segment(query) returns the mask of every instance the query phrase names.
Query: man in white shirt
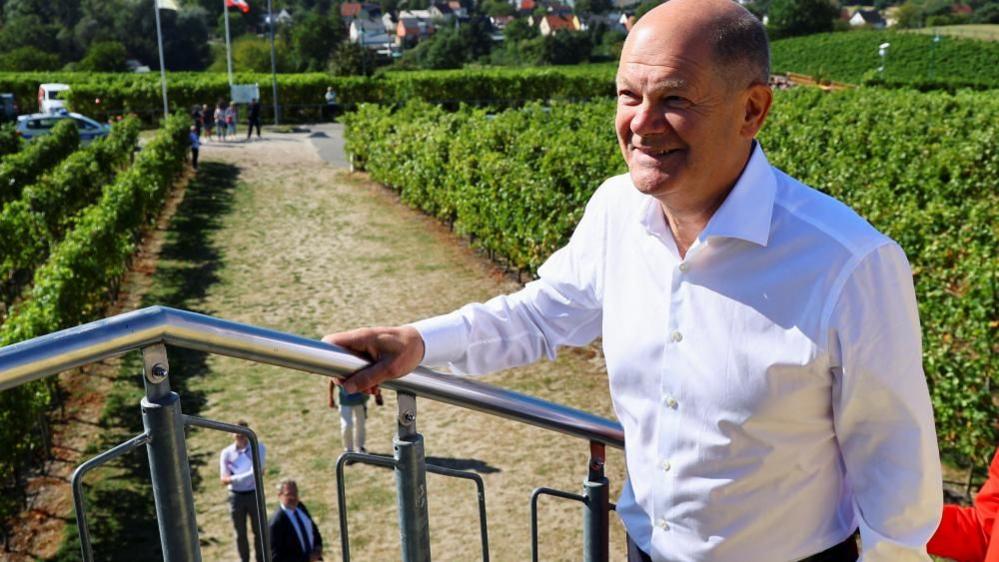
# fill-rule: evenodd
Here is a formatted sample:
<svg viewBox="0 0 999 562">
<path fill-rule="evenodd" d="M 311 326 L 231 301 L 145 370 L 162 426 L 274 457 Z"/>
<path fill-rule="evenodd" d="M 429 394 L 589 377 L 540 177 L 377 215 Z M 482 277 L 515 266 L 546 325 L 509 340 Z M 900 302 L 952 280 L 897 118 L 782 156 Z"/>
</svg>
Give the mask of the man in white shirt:
<svg viewBox="0 0 999 562">
<path fill-rule="evenodd" d="M 932 412 L 921 364 L 921 339 L 910 268 L 900 248 L 848 208 L 771 167 L 755 137 L 770 110 L 769 51 L 763 25 L 740 6 L 727 0 L 672 0 L 645 14 L 628 36 L 618 69 L 616 131 L 629 174 L 608 179 L 594 194 L 572 239 L 539 269 L 539 278 L 518 292 L 405 327 L 365 329 L 327 336 L 324 340 L 371 356 L 375 362 L 343 382 L 351 393 L 408 372 L 418 364 L 447 365 L 459 373 L 483 373 L 554 356 L 560 345 L 584 345 L 602 335 L 613 405 L 625 433 L 628 479 L 616 508 L 630 536 L 629 560 L 722 562 L 853 561 L 859 556 L 852 535 L 859 528 L 865 562 L 929 561 L 924 545 L 936 528 L 941 509 L 940 470 Z"/>
<path fill-rule="evenodd" d="M 263 562 L 263 555 L 258 546 L 258 533 L 256 491 L 251 452 L 247 438 L 240 434 L 233 434 L 233 443 L 222 450 L 220 454 L 220 482 L 229 489 L 230 516 L 232 520 L 237 547 L 241 562 L 249 562 L 249 546 L 247 532 L 247 519 L 249 518 L 254 537 L 254 551 L 257 562 Z M 265 461 L 266 449 L 262 443 L 258 443 L 260 460 L 262 470 Z M 247 421 L 239 420 L 237 424 L 244 427 L 248 427 Z"/>
</svg>

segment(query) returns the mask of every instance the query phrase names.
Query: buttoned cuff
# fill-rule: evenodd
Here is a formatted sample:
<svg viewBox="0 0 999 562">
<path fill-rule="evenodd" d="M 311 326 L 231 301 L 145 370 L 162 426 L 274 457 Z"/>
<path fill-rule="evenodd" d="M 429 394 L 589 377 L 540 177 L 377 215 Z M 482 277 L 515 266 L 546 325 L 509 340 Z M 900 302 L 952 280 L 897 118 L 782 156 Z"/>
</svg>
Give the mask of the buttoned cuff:
<svg viewBox="0 0 999 562">
<path fill-rule="evenodd" d="M 409 325 L 415 328 L 420 334 L 424 342 L 425 347 L 424 356 L 420 364 L 428 367 L 446 365 L 459 360 L 465 355 L 467 347 L 468 329 L 465 320 L 458 310 L 451 313 L 414 322 Z"/>
</svg>

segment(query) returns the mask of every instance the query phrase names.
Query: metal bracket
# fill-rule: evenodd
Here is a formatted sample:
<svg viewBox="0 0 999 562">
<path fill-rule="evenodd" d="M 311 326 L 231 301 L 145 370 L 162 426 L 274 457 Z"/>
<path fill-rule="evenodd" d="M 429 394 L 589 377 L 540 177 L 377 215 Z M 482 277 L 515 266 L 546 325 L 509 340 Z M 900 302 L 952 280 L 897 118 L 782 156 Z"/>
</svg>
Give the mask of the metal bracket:
<svg viewBox="0 0 999 562">
<path fill-rule="evenodd" d="M 148 443 L 152 439 L 148 433 L 142 433 L 86 461 L 75 469 L 71 479 L 72 494 L 76 513 L 76 520 L 81 546 L 83 562 L 92 562 L 94 558 L 89 529 L 86 519 L 82 483 L 83 477 L 92 470 L 136 448 Z"/>
<path fill-rule="evenodd" d="M 608 482 L 604 475 L 605 457 L 605 443 L 590 441 L 590 457 L 588 463 L 588 477 L 584 484 L 584 494 L 580 495 L 551 488 L 539 487 L 532 492 L 530 505 L 531 527 L 531 550 L 533 562 L 539 562 L 537 509 L 538 499 L 543 494 L 582 503 L 584 507 L 584 562 L 590 562 L 607 559 L 608 535 L 608 522 L 607 515 L 609 511 L 616 511 L 616 505 L 608 501 Z"/>
<path fill-rule="evenodd" d="M 365 464 L 393 469 L 398 468 L 397 463 L 393 458 L 365 453 L 345 452 L 337 459 L 336 472 L 341 543 L 344 562 L 350 562 L 350 555 L 344 473 L 344 466 L 356 463 Z M 480 536 L 483 562 L 489 562 L 489 555 L 487 521 L 484 484 L 482 477 L 474 472 L 457 470 L 433 464 L 426 464 L 426 470 L 434 474 L 471 480 L 475 483 L 476 487 L 480 521 Z"/>
<path fill-rule="evenodd" d="M 142 348 L 144 371 L 144 385 L 146 398 L 151 402 L 159 402 L 167 398 L 171 392 L 169 378 L 169 366 L 165 344 L 160 343 L 147 346 Z"/>
<path fill-rule="evenodd" d="M 183 415 L 184 426 L 192 426 L 229 433 L 236 433 L 248 438 L 251 455 L 251 461 L 253 469 L 256 494 L 257 528 L 254 533 L 258 541 L 256 546 L 263 555 L 264 562 L 271 562 L 271 556 L 270 543 L 267 525 L 267 517 L 265 495 L 263 484 L 263 470 L 260 455 L 260 446 L 255 432 L 248 427 L 226 423 L 190 415 Z"/>
<path fill-rule="evenodd" d="M 169 373 L 169 365 L 165 345 L 161 344 L 156 344 L 142 348 L 145 378 L 151 384 L 159 384 L 167 380 Z"/>
<path fill-rule="evenodd" d="M 401 392 L 397 392 L 398 414 L 398 436 L 401 438 L 417 434 L 416 424 L 417 412 L 415 394 Z"/>
</svg>

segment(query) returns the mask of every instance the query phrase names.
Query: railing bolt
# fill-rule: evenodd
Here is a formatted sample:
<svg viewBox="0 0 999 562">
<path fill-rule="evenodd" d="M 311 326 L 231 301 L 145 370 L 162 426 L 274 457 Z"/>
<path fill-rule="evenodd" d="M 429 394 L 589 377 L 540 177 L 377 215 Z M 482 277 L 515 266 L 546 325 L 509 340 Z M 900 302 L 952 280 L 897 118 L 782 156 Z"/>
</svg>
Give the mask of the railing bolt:
<svg viewBox="0 0 999 562">
<path fill-rule="evenodd" d="M 158 379 L 154 382 L 160 382 L 165 379 L 168 375 L 168 370 L 166 366 L 160 363 L 156 363 L 152 368 L 151 372 L 153 379 Z"/>
</svg>

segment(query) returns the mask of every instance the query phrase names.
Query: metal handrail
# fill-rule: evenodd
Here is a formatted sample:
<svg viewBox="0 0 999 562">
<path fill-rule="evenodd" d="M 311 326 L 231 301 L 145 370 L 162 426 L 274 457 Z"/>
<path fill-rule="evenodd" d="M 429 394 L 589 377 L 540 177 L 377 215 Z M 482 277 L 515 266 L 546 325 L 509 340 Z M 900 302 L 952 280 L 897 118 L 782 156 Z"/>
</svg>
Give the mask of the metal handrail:
<svg viewBox="0 0 999 562">
<path fill-rule="evenodd" d="M 16 344 L 0 348 L 0 391 L 4 390 L 69 369 L 120 355 L 155 344 L 163 344 L 231 356 L 332 377 L 342 378 L 367 365 L 368 361 L 341 348 L 312 339 L 168 307 L 153 306 L 64 330 Z M 422 367 L 405 377 L 385 383 L 385 387 L 491 414 L 619 448 L 624 444 L 623 430 L 618 423 L 592 414 L 466 378 L 442 374 Z"/>
</svg>

